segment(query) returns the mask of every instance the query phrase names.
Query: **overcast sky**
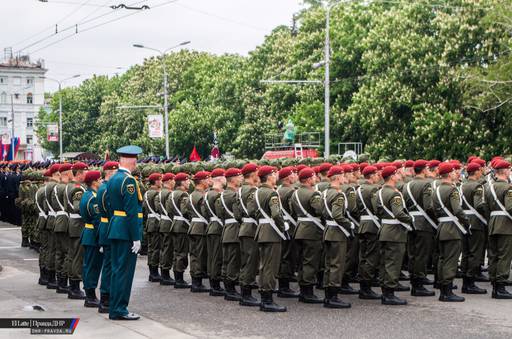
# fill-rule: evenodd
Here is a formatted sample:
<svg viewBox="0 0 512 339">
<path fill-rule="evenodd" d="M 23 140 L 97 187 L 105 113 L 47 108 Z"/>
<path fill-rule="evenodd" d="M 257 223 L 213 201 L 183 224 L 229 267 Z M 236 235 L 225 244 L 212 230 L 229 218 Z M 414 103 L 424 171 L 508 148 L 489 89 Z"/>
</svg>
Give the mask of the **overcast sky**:
<svg viewBox="0 0 512 339">
<path fill-rule="evenodd" d="M 155 54 L 147 50 L 133 48 L 131 44 L 138 43 L 160 49 L 165 49 L 183 41 L 191 40 L 187 48 L 219 54 L 226 53 L 237 53 L 245 55 L 263 41 L 265 36 L 275 27 L 282 24 L 291 25 L 292 16 L 303 7 L 300 0 L 120 0 L 48 0 L 44 3 L 37 0 L 2 0 L 1 14 L 2 33 L 0 37 L 3 59 L 3 48 L 12 47 L 15 53 L 21 49 L 26 48 L 21 52 L 30 54 L 32 60 L 43 58 L 48 72 L 46 76 L 61 79 L 77 74 L 82 74 L 80 78 L 66 82 L 66 86 L 75 85 L 94 74 L 112 74 L 119 72 L 134 64 L 141 63 L 145 57 Z M 153 9 L 142 11 L 132 11 L 124 9 L 111 10 L 110 5 L 124 4 L 146 5 Z M 46 81 L 46 91 L 56 90 L 56 84 Z M 92 27 L 107 22 L 114 21 L 97 28 Z M 78 34 L 75 34 L 75 26 L 78 22 Z M 126 15 L 130 15 L 115 22 L 114 20 Z M 54 35 L 56 23 L 59 33 Z M 45 47 L 61 39 L 65 39 L 47 47 Z"/>
</svg>

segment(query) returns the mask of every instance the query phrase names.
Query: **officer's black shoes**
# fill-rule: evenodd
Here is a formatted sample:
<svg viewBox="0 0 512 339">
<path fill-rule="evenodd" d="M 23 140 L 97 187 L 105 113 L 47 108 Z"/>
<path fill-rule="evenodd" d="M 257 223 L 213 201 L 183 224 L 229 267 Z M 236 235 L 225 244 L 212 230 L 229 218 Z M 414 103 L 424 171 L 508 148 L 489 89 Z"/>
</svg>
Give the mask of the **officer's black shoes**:
<svg viewBox="0 0 512 339">
<path fill-rule="evenodd" d="M 210 280 L 210 288 L 211 286 L 209 293 L 210 296 L 225 296 L 226 292 L 221 286 L 219 280 L 211 279 Z"/>
<path fill-rule="evenodd" d="M 27 237 L 23 237 L 22 240 L 21 247 L 28 247 L 30 246 L 29 239 Z"/>
<path fill-rule="evenodd" d="M 140 319 L 140 316 L 138 314 L 132 313 L 130 313 L 126 315 L 117 316 L 113 317 L 109 317 L 111 321 L 112 320 L 136 320 Z"/>
<path fill-rule="evenodd" d="M 386 288 L 382 287 L 382 292 L 381 303 L 384 305 L 399 305 L 397 306 L 403 305 L 407 305 L 407 301 L 403 299 L 401 299 L 394 295 L 394 290 L 389 288 Z"/>
<path fill-rule="evenodd" d="M 493 291 L 492 294 L 492 298 L 497 299 L 512 299 L 512 294 L 507 291 L 504 283 L 494 283 Z"/>
<path fill-rule="evenodd" d="M 80 280 L 70 280 L 70 286 L 68 294 L 68 299 L 82 300 L 86 299 L 86 297 L 84 293 L 80 288 Z"/>
<path fill-rule="evenodd" d="M 241 289 L 241 299 L 239 303 L 242 306 L 261 306 L 261 304 L 256 298 L 252 296 L 252 290 L 250 286 L 242 286 Z"/>
<path fill-rule="evenodd" d="M 406 292 L 410 291 L 410 287 L 408 286 L 403 285 L 400 283 L 399 282 L 397 286 L 394 290 L 394 291 L 399 292 Z"/>
<path fill-rule="evenodd" d="M 323 302 L 324 301 L 313 293 L 313 285 L 309 285 L 307 286 L 300 286 L 300 290 L 299 301 L 300 302 L 311 304 L 322 304 Z"/>
<path fill-rule="evenodd" d="M 325 292 L 324 307 L 336 309 L 349 308 L 351 307 L 351 303 L 345 302 L 339 299 L 337 295 L 337 288 L 335 287 L 325 287 Z"/>
<path fill-rule="evenodd" d="M 109 313 L 109 294 L 105 294 L 101 293 L 100 296 L 100 301 L 98 309 L 99 314 L 100 313 Z"/>
<path fill-rule="evenodd" d="M 486 294 L 488 290 L 480 288 L 479 287 L 475 285 L 475 280 L 471 278 L 464 278 L 463 281 L 462 289 L 462 293 L 467 294 Z"/>
<path fill-rule="evenodd" d="M 99 307 L 100 302 L 97 298 L 95 293 L 95 289 L 91 289 L 93 288 L 89 289 L 85 289 L 86 298 L 85 299 L 84 306 L 87 307 L 94 308 Z"/>
<path fill-rule="evenodd" d="M 210 290 L 210 289 L 203 285 L 202 282 L 202 278 L 192 278 L 191 292 L 196 293 L 200 293 L 209 292 Z"/>
<path fill-rule="evenodd" d="M 351 287 L 348 282 L 344 281 L 343 281 L 341 286 L 338 290 L 338 291 L 340 294 L 351 295 L 355 295 L 359 294 L 359 290 Z"/>
<path fill-rule="evenodd" d="M 55 271 L 47 271 L 48 275 L 48 281 L 46 285 L 47 289 L 57 289 L 57 284 Z"/>
<path fill-rule="evenodd" d="M 464 302 L 465 298 L 454 294 L 452 291 L 452 284 L 446 284 L 448 285 L 443 285 L 440 290 L 441 292 L 439 297 L 439 301 L 448 302 Z"/>
<path fill-rule="evenodd" d="M 68 280 L 67 277 L 58 277 L 57 279 L 58 285 L 56 291 L 56 293 L 61 294 L 68 294 L 69 292 Z"/>
<path fill-rule="evenodd" d="M 161 272 L 162 273 L 161 276 L 160 285 L 168 286 L 173 285 L 175 284 L 175 280 L 170 277 L 170 271 L 167 269 L 162 269 Z"/>
<path fill-rule="evenodd" d="M 289 280 L 287 279 L 279 279 L 279 288 L 277 294 L 278 297 L 283 298 L 298 298 L 300 294 L 296 291 L 295 291 L 290 288 Z"/>
<path fill-rule="evenodd" d="M 428 297 L 435 296 L 435 292 L 427 289 L 421 284 L 415 283 L 412 285 L 411 292 L 411 296 L 422 297 Z"/>
<path fill-rule="evenodd" d="M 401 271 L 400 273 L 399 280 L 400 281 L 409 281 L 410 279 L 410 277 L 408 275 Z"/>
<path fill-rule="evenodd" d="M 41 285 L 46 286 L 48 283 L 48 274 L 46 269 L 41 267 L 40 268 L 40 276 L 38 280 L 38 284 Z"/>
<path fill-rule="evenodd" d="M 508 280 L 504 282 L 504 285 L 507 286 L 512 286 L 512 281 L 510 280 Z"/>
<path fill-rule="evenodd" d="M 477 282 L 490 282 L 490 281 L 489 277 L 485 275 L 482 273 L 481 273 L 476 276 L 475 275 L 474 281 Z"/>
<path fill-rule="evenodd" d="M 426 278 L 428 277 L 425 277 L 417 279 L 418 284 L 425 285 L 433 285 L 434 283 L 434 281 L 430 279 Z"/>
<path fill-rule="evenodd" d="M 175 270 L 174 275 L 175 279 L 175 283 L 174 288 L 179 289 L 187 289 L 191 287 L 191 285 L 186 282 L 183 277 L 183 272 L 176 272 Z"/>
<path fill-rule="evenodd" d="M 368 300 L 379 300 L 381 299 L 381 295 L 374 292 L 371 288 L 371 283 L 368 281 L 360 281 L 359 299 Z"/>
<path fill-rule="evenodd" d="M 228 301 L 240 301 L 242 298 L 240 294 L 236 291 L 235 287 L 235 283 L 231 281 L 226 280 L 224 283 L 225 288 L 226 292 L 225 291 L 224 299 Z"/>
<path fill-rule="evenodd" d="M 273 301 L 272 291 L 261 291 L 260 294 L 261 296 L 260 311 L 267 312 L 286 312 L 287 310 L 285 306 L 281 306 L 277 304 L 276 305 Z"/>
<path fill-rule="evenodd" d="M 161 277 L 158 270 L 158 266 L 149 266 L 149 271 L 150 273 L 149 278 L 149 282 L 159 282 L 161 281 Z"/>
<path fill-rule="evenodd" d="M 438 289 L 440 289 L 440 291 L 442 287 L 438 282 L 434 282 L 433 288 Z M 458 287 L 457 285 L 453 285 L 452 283 L 451 288 L 452 290 L 456 290 Z"/>
</svg>

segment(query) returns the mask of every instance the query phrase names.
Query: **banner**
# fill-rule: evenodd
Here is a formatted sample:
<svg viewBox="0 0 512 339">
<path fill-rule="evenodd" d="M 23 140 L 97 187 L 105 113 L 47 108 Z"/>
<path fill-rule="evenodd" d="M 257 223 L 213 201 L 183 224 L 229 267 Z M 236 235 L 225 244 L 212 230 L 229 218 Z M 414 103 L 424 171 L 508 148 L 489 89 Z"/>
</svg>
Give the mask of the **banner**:
<svg viewBox="0 0 512 339">
<path fill-rule="evenodd" d="M 162 138 L 163 136 L 163 120 L 162 115 L 148 115 L 148 125 L 149 137 L 152 138 Z"/>
<path fill-rule="evenodd" d="M 48 124 L 47 127 L 47 141 L 50 142 L 58 142 L 59 140 L 59 132 L 58 125 L 56 124 Z"/>
<path fill-rule="evenodd" d="M 10 132 L 9 130 L 5 130 L 1 132 L 0 131 L 1 135 L 1 143 L 4 145 L 10 144 L 11 142 L 11 137 Z"/>
</svg>

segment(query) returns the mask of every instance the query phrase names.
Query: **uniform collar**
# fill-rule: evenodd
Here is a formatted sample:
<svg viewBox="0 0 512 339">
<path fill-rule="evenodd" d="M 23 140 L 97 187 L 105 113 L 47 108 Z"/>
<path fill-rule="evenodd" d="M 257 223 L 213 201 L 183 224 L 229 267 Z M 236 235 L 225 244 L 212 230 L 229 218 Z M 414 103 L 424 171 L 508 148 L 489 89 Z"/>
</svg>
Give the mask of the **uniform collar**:
<svg viewBox="0 0 512 339">
<path fill-rule="evenodd" d="M 128 169 L 121 166 L 119 166 L 118 169 L 119 171 L 123 171 L 129 173 L 127 174 L 131 174 L 131 171 Z"/>
</svg>

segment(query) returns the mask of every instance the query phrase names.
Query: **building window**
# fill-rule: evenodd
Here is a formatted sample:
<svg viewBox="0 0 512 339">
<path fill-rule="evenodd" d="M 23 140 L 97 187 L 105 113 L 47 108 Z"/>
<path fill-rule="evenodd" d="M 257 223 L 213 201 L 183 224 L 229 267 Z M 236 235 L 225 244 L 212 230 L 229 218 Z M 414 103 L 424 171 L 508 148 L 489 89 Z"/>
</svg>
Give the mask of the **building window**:
<svg viewBox="0 0 512 339">
<path fill-rule="evenodd" d="M 2 92 L 0 96 L 0 103 L 3 104 L 7 103 L 7 94 L 6 92 Z"/>
<path fill-rule="evenodd" d="M 7 84 L 7 78 L 5 77 L 0 77 L 0 84 Z"/>
<path fill-rule="evenodd" d="M 32 78 L 28 78 L 26 79 L 26 83 L 28 86 L 32 86 L 33 84 L 34 79 Z"/>
<path fill-rule="evenodd" d="M 26 99 L 27 104 L 32 104 L 33 102 L 33 97 L 32 93 L 28 93 Z"/>
<path fill-rule="evenodd" d="M 29 145 L 33 143 L 33 136 L 31 135 L 27 135 L 26 138 L 26 144 Z"/>
<path fill-rule="evenodd" d="M 21 85 L 21 78 L 19 77 L 13 77 L 13 85 L 19 85 L 17 86 Z"/>
<path fill-rule="evenodd" d="M 6 127 L 7 125 L 7 118 L 5 117 L 0 117 L 0 127 Z"/>
<path fill-rule="evenodd" d="M 33 118 L 27 118 L 26 122 L 26 126 L 30 128 L 34 127 L 33 126 Z"/>
<path fill-rule="evenodd" d="M 19 99 L 19 93 L 15 93 L 14 95 L 15 99 Z"/>
</svg>

